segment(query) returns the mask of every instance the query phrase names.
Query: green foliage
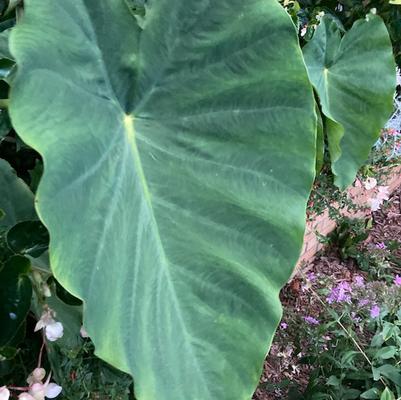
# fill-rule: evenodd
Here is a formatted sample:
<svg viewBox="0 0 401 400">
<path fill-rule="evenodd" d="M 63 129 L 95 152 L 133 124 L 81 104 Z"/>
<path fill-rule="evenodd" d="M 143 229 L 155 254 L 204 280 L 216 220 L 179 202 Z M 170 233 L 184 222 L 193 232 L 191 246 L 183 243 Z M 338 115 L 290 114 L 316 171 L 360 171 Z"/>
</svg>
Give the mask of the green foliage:
<svg viewBox="0 0 401 400">
<path fill-rule="evenodd" d="M 362 19 L 369 13 L 371 9 L 376 9 L 377 14 L 383 19 L 389 32 L 393 47 L 393 51 L 397 64 L 401 67 L 401 7 L 393 4 L 388 0 L 345 0 L 340 2 L 336 0 L 299 0 L 299 4 L 301 9 L 297 15 L 301 26 L 309 25 L 309 32 L 313 35 L 313 24 L 317 23 L 316 17 L 320 12 L 324 12 L 335 17 L 340 24 L 347 30 L 351 28 L 355 21 Z"/>
<path fill-rule="evenodd" d="M 78 335 L 82 322 L 82 298 L 85 302 L 85 326 L 96 344 L 96 353 L 115 366 L 134 375 L 137 399 L 249 399 L 260 375 L 261 364 L 281 314 L 278 291 L 290 275 L 301 248 L 306 204 L 315 170 L 322 170 L 325 154 L 324 127 L 333 149 L 331 122 L 316 109 L 297 39 L 289 19 L 275 2 L 226 0 L 212 4 L 204 2 L 122 0 L 59 2 L 47 0 L 25 0 L 24 18 L 20 21 L 21 1 L 0 1 L 0 159 L 0 190 L 0 275 L 1 281 L 0 316 L 3 329 L 0 344 L 0 373 L 7 383 L 23 383 L 35 364 L 43 336 L 33 334 L 33 320 L 48 312 L 64 325 L 64 335 L 55 343 L 47 341 L 48 353 L 44 363 L 64 389 L 66 399 L 132 399 L 132 378 L 95 358 L 93 342 Z M 352 97 L 345 110 L 362 109 L 357 97 L 376 107 L 367 125 L 360 119 L 348 120 L 342 108 L 337 119 L 352 131 L 364 132 L 338 144 L 343 155 L 354 146 L 365 150 L 341 171 L 340 187 L 352 181 L 372 142 L 371 127 L 382 126 L 392 89 L 388 42 L 380 18 L 370 16 L 372 30 L 359 29 L 367 23 L 359 21 L 340 43 L 334 26 L 326 53 L 340 52 L 341 57 L 331 59 L 333 66 L 350 74 L 333 86 Z M 361 79 L 353 86 L 360 71 L 351 62 L 364 46 L 342 51 L 342 43 L 355 35 L 378 43 L 362 55 L 374 61 L 370 70 L 382 74 L 386 91 L 374 93 L 385 105 L 381 108 L 366 96 L 368 92 Z M 325 384 L 342 389 L 341 398 L 353 398 L 358 390 L 342 384 L 344 378 L 333 373 Z M 377 364 L 372 375 L 395 380 L 392 364 Z M 34 211 L 33 199 L 43 172 L 42 155 L 47 165 L 36 199 L 40 216 L 50 231 L 51 242 L 49 266 L 49 233 Z M 389 342 L 375 359 L 392 359 L 399 352 L 398 345 Z M 338 245 L 351 255 L 349 242 L 341 232 Z M 294 22 L 301 11 L 297 2 L 289 2 Z M 7 110 L 9 84 L 12 88 L 11 125 Z M 309 55 L 305 52 L 308 65 L 322 61 Z M 319 28 L 308 49 L 319 41 Z M 336 197 L 347 203 L 344 194 L 337 190 Z M 327 118 L 336 112 L 322 107 Z M 327 93 L 320 93 L 322 106 Z M 389 388 L 381 396 L 392 395 Z M 293 386 L 293 397 L 300 395 Z"/>
<path fill-rule="evenodd" d="M 305 222 L 305 208 L 315 170 L 315 118 L 313 97 L 293 26 L 282 8 L 274 2 L 223 1 L 213 4 L 180 1 L 151 3 L 146 10 L 145 29 L 141 32 L 121 0 L 85 6 L 83 2 L 66 3 L 26 0 L 25 17 L 12 34 L 11 48 L 19 67 L 12 91 L 11 116 L 19 136 L 43 155 L 47 168 L 38 191 L 37 208 L 52 237 L 50 252 L 52 271 L 66 288 L 85 301 L 84 323 L 101 357 L 134 376 L 137 398 L 186 399 L 189 392 L 194 399 L 250 398 L 257 383 L 266 352 L 280 317 L 279 288 L 286 282 L 299 255 Z M 112 33 L 103 31 L 104 19 L 119 20 Z"/>
<path fill-rule="evenodd" d="M 303 290 L 309 291 L 311 298 L 320 304 L 319 311 L 312 320 L 290 311 L 286 320 L 288 328 L 279 332 L 282 342 L 301 353 L 300 364 L 309 364 L 311 372 L 309 382 L 305 390 L 297 389 L 293 384 L 288 399 L 308 400 L 323 399 L 337 400 L 354 399 L 377 399 L 395 392 L 397 399 L 401 394 L 401 366 L 399 362 L 401 355 L 401 286 L 393 282 L 389 283 L 374 281 L 365 283 L 360 275 L 352 282 L 335 282 L 331 278 L 314 276 L 312 281 L 307 281 Z M 289 331 L 296 342 L 290 342 L 287 335 Z M 303 308 L 302 312 L 306 313 L 309 311 Z M 316 310 L 316 304 L 312 308 Z"/>
<path fill-rule="evenodd" d="M 338 251 L 341 258 L 345 260 L 349 258 L 358 258 L 360 252 L 358 247 L 362 242 L 368 238 L 368 228 L 371 227 L 371 219 L 353 219 L 345 217 L 338 221 L 337 225 L 333 232 L 329 236 L 329 242 L 332 248 Z"/>
<path fill-rule="evenodd" d="M 383 21 L 375 15 L 368 14 L 364 20 L 359 20 L 341 38 L 341 32 L 335 21 L 329 16 L 323 17 L 312 39 L 303 49 L 305 60 L 310 78 L 318 94 L 322 111 L 325 117 L 324 128 L 327 135 L 332 168 L 337 186 L 343 189 L 352 183 L 359 168 L 367 158 L 393 108 L 392 104 L 395 85 L 395 67 L 389 37 Z M 366 59 L 371 60 L 367 69 Z"/>
</svg>

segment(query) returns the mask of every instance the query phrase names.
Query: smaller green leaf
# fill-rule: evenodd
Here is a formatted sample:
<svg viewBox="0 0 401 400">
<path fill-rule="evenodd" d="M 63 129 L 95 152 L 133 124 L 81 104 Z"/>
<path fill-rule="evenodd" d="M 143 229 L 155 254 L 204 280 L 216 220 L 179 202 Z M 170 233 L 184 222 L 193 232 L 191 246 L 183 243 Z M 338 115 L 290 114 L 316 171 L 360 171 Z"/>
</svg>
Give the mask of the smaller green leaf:
<svg viewBox="0 0 401 400">
<path fill-rule="evenodd" d="M 349 366 L 353 361 L 356 356 L 360 355 L 360 352 L 352 350 L 345 352 L 341 359 L 341 364 L 344 366 Z"/>
<path fill-rule="evenodd" d="M 15 367 L 16 364 L 15 359 L 11 359 L 13 360 L 8 360 L 0 361 L 0 377 L 2 377 L 8 375 L 12 372 Z"/>
<path fill-rule="evenodd" d="M 17 254 L 29 255 L 33 257 L 39 257 L 42 253 L 48 249 L 49 239 L 48 231 L 40 221 L 24 221 L 17 224 L 8 231 L 6 237 L 9 248 Z"/>
<path fill-rule="evenodd" d="M 32 286 L 29 278 L 27 274 L 30 269 L 30 262 L 27 258 L 17 255 L 10 258 L 4 265 L 0 272 L 0 324 L 1 328 L 0 333 L 0 346 L 7 345 L 13 339 L 21 325 L 24 321 L 29 310 L 31 302 L 32 290 Z"/>
<path fill-rule="evenodd" d="M 379 399 L 380 395 L 380 393 L 378 389 L 376 388 L 372 388 L 364 392 L 360 395 L 361 398 L 366 399 Z"/>
<path fill-rule="evenodd" d="M 29 172 L 31 180 L 30 185 L 31 190 L 35 193 L 36 193 L 37 188 L 43 173 L 43 165 L 42 161 L 38 160 L 36 160 L 35 167 L 31 170 Z"/>
<path fill-rule="evenodd" d="M 18 351 L 15 347 L 8 346 L 4 346 L 0 348 L 0 360 L 2 361 L 9 360 L 13 359 L 16 355 Z"/>
<path fill-rule="evenodd" d="M 333 375 L 331 375 L 328 379 L 326 383 L 328 385 L 333 386 L 337 386 L 341 385 L 341 380 L 337 377 Z"/>
<path fill-rule="evenodd" d="M 379 332 L 375 334 L 371 341 L 370 347 L 380 347 L 382 346 L 384 342 L 384 338 L 383 337 L 382 332 Z"/>
<path fill-rule="evenodd" d="M 401 0 L 390 0 L 389 3 L 389 4 L 396 5 L 401 5 Z"/>
<path fill-rule="evenodd" d="M 374 357 L 376 359 L 389 359 L 394 357 L 397 352 L 397 348 L 394 346 L 388 346 L 381 348 L 375 352 Z"/>
<path fill-rule="evenodd" d="M 0 209 L 6 214 L 0 221 L 0 227 L 4 227 L 8 228 L 23 220 L 32 220 L 37 218 L 34 206 L 34 198 L 33 194 L 23 180 L 20 179 L 10 165 L 4 160 L 0 159 Z"/>
<path fill-rule="evenodd" d="M 13 57 L 10 52 L 9 47 L 9 37 L 11 32 L 11 28 L 10 28 L 0 32 L 0 58 L 3 59 L 13 60 Z"/>
<path fill-rule="evenodd" d="M 377 368 L 379 371 L 381 376 L 383 376 L 391 381 L 397 385 L 401 387 L 401 369 L 389 364 L 385 364 Z"/>
<path fill-rule="evenodd" d="M 56 296 L 54 295 L 47 299 L 47 303 L 51 309 L 56 312 L 56 319 L 61 322 L 64 328 L 63 336 L 57 341 L 57 345 L 65 349 L 72 350 L 79 348 L 82 344 L 82 340 L 80 336 L 80 329 L 82 325 L 82 307 L 67 305 Z"/>
<path fill-rule="evenodd" d="M 361 391 L 357 389 L 349 388 L 347 388 L 343 390 L 343 394 L 342 399 L 345 400 L 354 400 L 359 398 L 361 393 Z"/>
<path fill-rule="evenodd" d="M 394 330 L 397 328 L 394 324 L 387 322 L 385 322 L 382 332 L 383 340 L 386 341 L 390 339 L 393 335 L 394 334 Z"/>
<path fill-rule="evenodd" d="M 7 109 L 0 109 L 0 139 L 4 137 L 9 133 L 12 128 Z"/>
<path fill-rule="evenodd" d="M 372 372 L 374 381 L 378 381 L 379 380 L 381 376 L 380 371 L 378 368 L 372 366 Z"/>
<path fill-rule="evenodd" d="M 326 14 L 321 20 L 312 40 L 303 48 L 305 61 L 308 68 L 309 77 L 319 96 L 322 112 L 326 116 L 325 125 L 332 168 L 335 178 L 335 183 L 341 190 L 353 182 L 357 171 L 366 159 L 379 134 L 380 130 L 391 113 L 393 93 L 395 88 L 395 65 L 389 36 L 385 24 L 379 16 L 370 14 L 364 19 L 357 20 L 350 29 L 343 35 L 333 19 Z"/>
<path fill-rule="evenodd" d="M 380 400 L 395 400 L 395 397 L 391 390 L 387 387 L 386 387 L 382 394 L 380 398 Z"/>
</svg>

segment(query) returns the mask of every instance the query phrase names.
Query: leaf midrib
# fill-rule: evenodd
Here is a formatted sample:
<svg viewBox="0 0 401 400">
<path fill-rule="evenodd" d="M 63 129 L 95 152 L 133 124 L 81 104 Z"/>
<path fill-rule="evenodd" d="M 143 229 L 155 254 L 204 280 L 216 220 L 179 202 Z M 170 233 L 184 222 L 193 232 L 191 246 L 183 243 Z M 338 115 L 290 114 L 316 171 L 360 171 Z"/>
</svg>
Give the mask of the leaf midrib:
<svg viewBox="0 0 401 400">
<path fill-rule="evenodd" d="M 151 227 L 161 258 L 161 265 L 166 278 L 167 286 L 170 290 L 172 299 L 179 321 L 182 326 L 183 338 L 188 339 L 189 335 L 183 316 L 182 311 L 174 285 L 172 283 L 171 274 L 169 266 L 170 264 L 166 255 L 160 234 L 153 207 L 151 197 L 142 165 L 135 137 L 134 120 L 133 116 L 125 114 L 123 118 L 124 122 L 124 130 L 126 134 L 126 138 L 131 150 L 136 172 L 140 181 L 140 186 L 143 190 L 143 194 L 145 199 L 151 220 Z M 196 366 L 207 394 L 211 396 L 206 379 L 205 378 L 197 356 L 189 340 L 185 341 L 189 351 L 193 356 Z"/>
<path fill-rule="evenodd" d="M 150 194 L 143 169 L 135 138 L 134 120 L 134 116 L 125 113 L 122 106 L 118 100 L 111 82 L 108 75 L 104 57 L 101 49 L 99 45 L 97 35 L 85 3 L 83 3 L 90 24 L 95 42 L 94 44 L 98 51 L 100 60 L 100 66 L 104 80 L 111 95 L 111 99 L 120 109 L 123 116 L 123 124 L 125 135 L 125 139 L 130 146 L 135 167 L 135 170 L 138 175 L 149 212 L 152 221 L 151 226 L 162 260 L 161 265 L 163 269 L 166 279 L 178 317 L 183 329 L 182 331 L 186 340 L 189 335 L 184 320 L 176 291 L 172 283 L 171 275 L 169 267 L 169 263 L 161 239 L 159 229 L 155 217 Z M 205 378 L 198 359 L 192 345 L 187 339 L 185 342 L 191 354 L 192 354 L 204 388 L 207 394 L 212 398 Z"/>
</svg>

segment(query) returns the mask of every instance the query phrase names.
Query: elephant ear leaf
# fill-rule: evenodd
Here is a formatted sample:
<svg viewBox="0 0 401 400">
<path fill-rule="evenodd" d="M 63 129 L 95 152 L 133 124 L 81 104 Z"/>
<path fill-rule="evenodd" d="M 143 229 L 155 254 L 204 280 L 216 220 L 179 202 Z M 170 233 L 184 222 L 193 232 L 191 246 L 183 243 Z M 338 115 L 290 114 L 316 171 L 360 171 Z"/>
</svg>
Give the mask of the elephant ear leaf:
<svg viewBox="0 0 401 400">
<path fill-rule="evenodd" d="M 356 21 L 351 29 L 342 38 L 340 30 L 335 21 L 328 15 L 323 17 L 312 39 L 304 48 L 304 56 L 310 79 L 319 97 L 323 113 L 327 117 L 325 129 L 327 135 L 329 151 L 336 185 L 342 189 L 352 183 L 359 168 L 367 158 L 370 151 L 392 110 L 392 100 L 395 88 L 395 66 L 390 39 L 386 28 L 380 17 L 369 13 L 365 19 Z"/>
<path fill-rule="evenodd" d="M 302 246 L 306 205 L 315 172 L 316 120 L 313 95 L 292 21 L 278 2 L 262 0 L 220 0 L 216 2 L 193 0 L 163 0 L 147 2 L 141 30 L 124 0 L 26 0 L 24 17 L 11 34 L 11 50 L 19 67 L 11 93 L 11 119 L 20 136 L 43 156 L 45 169 L 37 194 L 37 209 L 50 234 L 51 267 L 59 283 L 84 302 L 84 324 L 101 358 L 134 376 L 136 396 L 139 400 L 250 399 L 260 376 L 262 364 L 281 316 L 278 292 L 290 276 Z"/>
</svg>

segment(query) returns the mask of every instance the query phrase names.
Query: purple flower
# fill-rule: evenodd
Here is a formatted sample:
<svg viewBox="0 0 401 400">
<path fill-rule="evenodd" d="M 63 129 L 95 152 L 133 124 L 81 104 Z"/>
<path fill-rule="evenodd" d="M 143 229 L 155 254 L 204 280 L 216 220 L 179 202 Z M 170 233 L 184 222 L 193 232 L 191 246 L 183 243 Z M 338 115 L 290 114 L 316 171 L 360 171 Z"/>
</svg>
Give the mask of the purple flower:
<svg viewBox="0 0 401 400">
<path fill-rule="evenodd" d="M 364 278 L 361 276 L 358 275 L 354 277 L 355 285 L 355 286 L 359 287 L 363 287 L 364 285 Z"/>
<path fill-rule="evenodd" d="M 335 302 L 339 303 L 344 302 L 350 303 L 351 301 L 351 295 L 352 291 L 351 287 L 348 282 L 341 282 L 340 284 L 333 288 L 332 289 L 330 294 L 327 298 L 328 303 L 331 304 Z"/>
<path fill-rule="evenodd" d="M 377 305 L 375 305 L 371 308 L 370 313 L 371 318 L 375 318 L 379 317 L 380 313 L 380 307 Z"/>
<path fill-rule="evenodd" d="M 358 303 L 358 305 L 359 307 L 363 307 L 369 304 L 370 302 L 370 300 L 368 299 L 361 299 Z"/>
<path fill-rule="evenodd" d="M 313 317 L 309 316 L 305 316 L 302 318 L 306 321 L 305 322 L 311 325 L 318 325 L 321 323 L 318 320 Z"/>
<path fill-rule="evenodd" d="M 288 324 L 284 322 L 281 322 L 280 325 L 280 329 L 282 330 L 286 330 L 288 328 Z"/>
<path fill-rule="evenodd" d="M 383 242 L 377 242 L 375 246 L 376 248 L 384 250 L 388 248 L 387 247 L 385 243 Z"/>
<path fill-rule="evenodd" d="M 401 286 L 401 276 L 397 274 L 394 279 L 394 284 L 397 286 Z"/>
<path fill-rule="evenodd" d="M 317 278 L 315 273 L 313 272 L 307 274 L 307 279 L 312 282 L 316 280 L 316 278 Z"/>
</svg>

